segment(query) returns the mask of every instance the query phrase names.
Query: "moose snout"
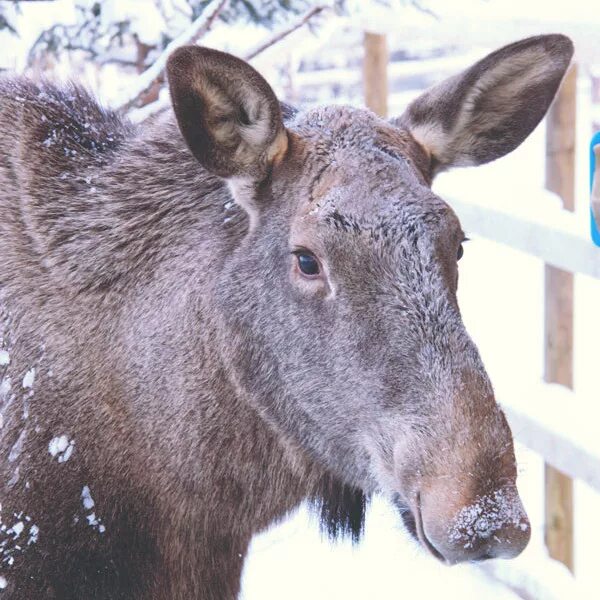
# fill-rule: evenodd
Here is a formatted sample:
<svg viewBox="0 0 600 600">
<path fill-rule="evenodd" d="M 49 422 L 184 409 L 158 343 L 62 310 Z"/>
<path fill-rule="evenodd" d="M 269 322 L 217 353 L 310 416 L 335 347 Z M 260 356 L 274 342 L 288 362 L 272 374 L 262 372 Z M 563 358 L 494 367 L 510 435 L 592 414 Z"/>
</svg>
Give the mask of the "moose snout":
<svg viewBox="0 0 600 600">
<path fill-rule="evenodd" d="M 531 529 L 529 521 L 515 485 L 497 489 L 484 495 L 478 495 L 466 502 L 456 502 L 460 495 L 450 495 L 429 490 L 425 495 L 417 494 L 417 531 L 419 539 L 432 554 L 447 564 L 453 564 L 469 561 L 478 561 L 494 558 L 514 558 L 524 550 L 530 539 Z"/>
</svg>

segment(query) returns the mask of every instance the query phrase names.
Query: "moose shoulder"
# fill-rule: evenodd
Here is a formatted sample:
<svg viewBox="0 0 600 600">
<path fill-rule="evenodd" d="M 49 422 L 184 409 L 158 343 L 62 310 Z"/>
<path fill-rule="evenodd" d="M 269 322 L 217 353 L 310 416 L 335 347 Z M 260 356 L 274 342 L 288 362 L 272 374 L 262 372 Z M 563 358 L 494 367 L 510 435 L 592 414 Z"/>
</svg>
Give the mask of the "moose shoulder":
<svg viewBox="0 0 600 600">
<path fill-rule="evenodd" d="M 366 497 L 381 492 L 397 505 L 408 530 L 433 556 L 446 563 L 518 555 L 529 539 L 529 525 L 518 495 L 512 437 L 477 352 L 463 326 L 456 299 L 457 264 L 464 235 L 453 212 L 429 187 L 434 174 L 455 165 L 476 165 L 498 158 L 518 146 L 544 116 L 572 56 L 570 40 L 553 34 L 527 39 L 500 49 L 465 71 L 424 93 L 400 118 L 387 122 L 364 110 L 333 106 L 300 112 L 282 109 L 270 86 L 252 67 L 232 56 L 200 47 L 181 47 L 169 59 L 168 75 L 174 111 L 135 127 L 101 108 L 78 87 L 61 88 L 17 78 L 0 81 L 0 395 L 1 485 L 0 572 L 3 596 L 18 599 L 234 599 L 238 593 L 242 566 L 251 536 L 308 498 L 319 506 L 329 533 L 360 536 Z"/>
</svg>

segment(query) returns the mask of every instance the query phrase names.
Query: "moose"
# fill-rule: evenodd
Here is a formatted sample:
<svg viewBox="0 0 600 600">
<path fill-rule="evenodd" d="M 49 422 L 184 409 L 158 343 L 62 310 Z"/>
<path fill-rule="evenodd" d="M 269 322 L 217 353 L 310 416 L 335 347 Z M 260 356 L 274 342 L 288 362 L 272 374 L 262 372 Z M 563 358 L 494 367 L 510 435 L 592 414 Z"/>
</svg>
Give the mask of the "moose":
<svg viewBox="0 0 600 600">
<path fill-rule="evenodd" d="M 457 300 L 458 266 L 465 236 L 453 210 L 430 189 L 433 177 L 447 168 L 487 163 L 515 149 L 540 122 L 553 99 L 574 52 L 570 39 L 558 34 L 533 37 L 507 45 L 419 96 L 400 117 L 385 120 L 364 109 L 333 105 L 299 111 L 279 101 L 266 80 L 247 63 L 229 54 L 196 46 L 180 47 L 170 56 L 166 70 L 173 107 L 137 126 L 99 105 L 83 88 L 12 76 L 0 79 L 0 425 L 1 453 L 0 595 L 16 599 L 229 600 L 238 596 L 243 565 L 251 537 L 307 500 L 320 512 L 323 525 L 332 536 L 360 537 L 369 496 L 386 495 L 417 544 L 446 564 L 517 556 L 528 543 L 531 528 L 517 490 L 513 439 L 479 355 L 462 322 Z"/>
</svg>

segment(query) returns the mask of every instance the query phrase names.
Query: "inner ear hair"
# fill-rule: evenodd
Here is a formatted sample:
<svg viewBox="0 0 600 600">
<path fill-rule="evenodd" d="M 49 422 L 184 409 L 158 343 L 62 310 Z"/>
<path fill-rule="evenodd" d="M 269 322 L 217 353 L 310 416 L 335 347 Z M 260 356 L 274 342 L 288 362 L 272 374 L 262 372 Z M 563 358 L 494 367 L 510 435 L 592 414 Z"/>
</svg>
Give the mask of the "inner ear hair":
<svg viewBox="0 0 600 600">
<path fill-rule="evenodd" d="M 460 74 L 446 80 L 427 91 L 410 104 L 404 115 L 395 121 L 399 127 L 407 129 L 431 157 L 432 171 L 440 171 L 453 166 L 468 166 L 486 163 L 506 154 L 520 145 L 539 123 L 547 111 L 558 89 L 573 54 L 573 44 L 566 36 L 555 34 L 527 38 L 504 47 L 488 55 Z"/>
</svg>

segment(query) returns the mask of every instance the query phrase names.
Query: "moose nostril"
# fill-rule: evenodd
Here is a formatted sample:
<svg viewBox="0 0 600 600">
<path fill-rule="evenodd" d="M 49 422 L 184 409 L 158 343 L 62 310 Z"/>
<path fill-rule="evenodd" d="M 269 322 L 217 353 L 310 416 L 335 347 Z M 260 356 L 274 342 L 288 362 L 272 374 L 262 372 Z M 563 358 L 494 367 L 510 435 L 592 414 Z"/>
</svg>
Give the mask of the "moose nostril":
<svg viewBox="0 0 600 600">
<path fill-rule="evenodd" d="M 420 493 L 417 493 L 416 498 L 416 510 L 415 525 L 417 536 L 418 538 L 425 547 L 432 555 L 443 563 L 447 562 L 446 557 L 440 552 L 432 541 L 428 537 L 424 526 L 421 505 L 421 498 Z"/>
</svg>

